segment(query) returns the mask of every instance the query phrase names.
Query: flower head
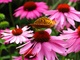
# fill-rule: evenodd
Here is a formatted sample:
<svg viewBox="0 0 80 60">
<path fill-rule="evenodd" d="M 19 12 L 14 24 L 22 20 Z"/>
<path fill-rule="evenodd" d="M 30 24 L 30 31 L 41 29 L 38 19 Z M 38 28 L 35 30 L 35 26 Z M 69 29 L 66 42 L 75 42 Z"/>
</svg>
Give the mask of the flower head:
<svg viewBox="0 0 80 60">
<path fill-rule="evenodd" d="M 66 49 L 64 48 L 65 42 L 58 37 L 60 36 L 50 36 L 51 32 L 51 29 L 47 29 L 44 31 L 45 30 L 35 32 L 33 36 L 33 37 L 32 41 L 28 42 L 23 45 L 24 47 L 20 49 L 20 54 L 24 54 L 24 56 L 28 56 L 29 57 L 30 55 L 33 56 L 32 59 L 37 57 L 38 60 L 43 60 L 44 56 L 45 56 L 47 60 L 53 60 L 57 59 L 56 52 L 60 54 L 65 56 L 66 55 L 66 51 L 65 53 Z M 21 45 L 20 47 L 22 47 Z M 30 58 L 28 58 L 28 59 L 29 59 Z"/>
<path fill-rule="evenodd" d="M 58 6 L 56 10 L 52 10 L 45 12 L 45 15 L 50 15 L 49 19 L 50 18 L 52 20 L 54 20 L 55 18 L 56 23 L 55 28 L 60 31 L 61 30 L 65 28 L 63 27 L 67 27 L 67 28 L 71 26 L 72 25 L 75 29 L 75 21 L 80 22 L 80 12 L 75 10 L 75 9 L 67 4 L 62 4 L 58 5 Z"/>
<path fill-rule="evenodd" d="M 7 3 L 12 2 L 12 0 L 0 0 L 0 3 Z"/>
<path fill-rule="evenodd" d="M 69 44 L 67 44 L 67 49 L 68 47 L 67 53 L 75 52 L 79 52 L 80 50 L 80 25 L 77 29 L 73 30 L 69 28 L 67 29 L 69 30 L 64 30 L 62 36 L 63 37 L 68 40 L 65 41 Z"/>
<path fill-rule="evenodd" d="M 24 5 L 15 10 L 15 14 L 14 12 L 15 17 L 21 16 L 20 17 L 20 19 L 27 17 L 25 18 L 29 19 L 33 19 L 41 16 L 44 11 L 47 11 L 48 7 L 45 2 L 39 2 L 27 1 L 29 2 L 25 2 Z"/>
<path fill-rule="evenodd" d="M 8 30 L 4 30 L 4 32 L 0 33 L 4 36 L 1 38 L 6 40 L 5 43 L 9 42 L 12 43 L 14 42 L 18 44 L 19 43 L 25 42 L 29 40 L 28 37 L 32 37 L 33 36 L 32 32 L 34 31 L 28 31 L 29 28 L 26 26 L 22 28 L 20 28 L 17 26 L 18 27 L 12 30 L 6 29 Z"/>
</svg>

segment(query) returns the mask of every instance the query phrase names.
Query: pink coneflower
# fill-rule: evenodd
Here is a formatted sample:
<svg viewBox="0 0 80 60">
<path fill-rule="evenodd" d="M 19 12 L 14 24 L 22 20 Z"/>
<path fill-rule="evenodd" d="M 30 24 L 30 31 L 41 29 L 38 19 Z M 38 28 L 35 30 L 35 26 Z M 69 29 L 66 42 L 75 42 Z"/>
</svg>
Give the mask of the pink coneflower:
<svg viewBox="0 0 80 60">
<path fill-rule="evenodd" d="M 30 56 L 34 56 L 32 58 L 37 56 L 37 60 L 43 60 L 44 59 L 44 55 L 46 59 L 49 60 L 53 60 L 58 59 L 56 53 L 56 52 L 64 56 L 66 55 L 66 51 L 65 53 L 66 49 L 63 47 L 65 46 L 65 42 L 58 37 L 60 36 L 50 36 L 51 32 L 51 29 L 47 29 L 44 31 L 45 30 L 35 32 L 33 36 L 33 40 L 29 42 L 25 43 L 25 44 L 17 48 L 23 47 L 22 46 L 24 46 L 24 47 L 20 49 L 20 54 L 24 54 L 24 56 L 29 57 Z M 29 58 L 28 57 L 28 59 L 29 59 Z"/>
<path fill-rule="evenodd" d="M 75 21 L 80 22 L 80 12 L 75 10 L 72 6 L 71 8 L 68 4 L 60 4 L 59 6 L 58 4 L 57 10 L 52 10 L 45 12 L 45 15 L 50 15 L 50 17 L 49 18 L 53 20 L 55 19 L 56 23 L 55 28 L 58 30 L 60 30 L 64 28 L 64 27 L 68 27 L 66 28 L 70 27 L 71 24 L 75 29 Z"/>
<path fill-rule="evenodd" d="M 12 30 L 6 29 L 8 30 L 4 30 L 4 32 L 0 33 L 3 35 L 2 39 L 5 39 L 5 43 L 9 42 L 12 43 L 14 42 L 18 44 L 19 43 L 25 42 L 29 40 L 28 37 L 32 37 L 33 36 L 32 32 L 34 31 L 28 31 L 29 27 L 26 26 L 22 28 L 20 28 L 17 26 L 18 27 Z"/>
<path fill-rule="evenodd" d="M 16 9 L 14 14 L 16 18 L 17 17 L 20 16 L 20 19 L 27 17 L 25 18 L 29 19 L 33 19 L 41 16 L 43 12 L 47 10 L 48 8 L 48 7 L 45 2 L 39 2 L 27 1 L 29 2 L 25 2 L 25 4 L 17 9 Z"/>
<path fill-rule="evenodd" d="M 63 31 L 62 37 L 64 37 L 68 40 L 65 41 L 69 44 L 67 46 L 68 48 L 67 53 L 75 52 L 79 52 L 80 50 L 80 26 L 75 30 L 73 30 L 69 28 L 66 32 L 66 30 Z"/>
<path fill-rule="evenodd" d="M 0 3 L 7 3 L 12 2 L 12 0 L 0 0 Z"/>
</svg>

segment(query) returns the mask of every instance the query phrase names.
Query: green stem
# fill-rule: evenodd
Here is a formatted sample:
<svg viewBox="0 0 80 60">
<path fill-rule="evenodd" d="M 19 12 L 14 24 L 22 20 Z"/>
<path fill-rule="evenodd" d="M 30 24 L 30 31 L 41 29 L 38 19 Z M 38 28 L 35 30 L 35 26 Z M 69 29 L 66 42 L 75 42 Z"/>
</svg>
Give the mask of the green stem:
<svg viewBox="0 0 80 60">
<path fill-rule="evenodd" d="M 47 5 L 48 4 L 48 0 L 46 0 Z"/>
<path fill-rule="evenodd" d="M 72 7 L 73 5 L 73 8 L 76 4 L 77 3 L 73 3 Z"/>
<path fill-rule="evenodd" d="M 1 55 L 2 49 L 0 49 L 0 58 L 1 60 Z"/>
<path fill-rule="evenodd" d="M 24 55 L 22 53 L 22 60 L 24 60 Z"/>
<path fill-rule="evenodd" d="M 80 59 L 79 52 L 78 52 L 74 54 L 76 55 L 76 56 L 75 60 L 79 60 Z"/>
<path fill-rule="evenodd" d="M 76 4 L 77 3 L 70 2 L 67 4 L 74 7 Z"/>
<path fill-rule="evenodd" d="M 1 6 L 0 4 L 0 9 L 4 7 L 5 5 L 6 4 L 2 4 Z"/>
<path fill-rule="evenodd" d="M 12 60 L 12 56 L 10 52 L 9 51 L 10 59 L 11 60 Z"/>
<path fill-rule="evenodd" d="M 10 49 L 5 50 L 9 53 L 10 58 L 8 59 L 12 60 L 12 55 L 10 51 Z"/>
<path fill-rule="evenodd" d="M 12 14 L 12 10 L 11 3 L 9 3 L 9 12 L 11 20 L 13 27 L 15 25 L 14 22 L 14 20 Z"/>
<path fill-rule="evenodd" d="M 58 1 L 54 4 L 53 5 L 51 8 L 51 9 L 55 9 L 57 5 L 62 1 L 60 0 Z"/>
<path fill-rule="evenodd" d="M 71 6 L 72 4 L 72 2 L 67 2 L 69 3 L 67 4 Z"/>
<path fill-rule="evenodd" d="M 65 57 L 63 55 L 62 60 L 65 60 Z"/>
</svg>

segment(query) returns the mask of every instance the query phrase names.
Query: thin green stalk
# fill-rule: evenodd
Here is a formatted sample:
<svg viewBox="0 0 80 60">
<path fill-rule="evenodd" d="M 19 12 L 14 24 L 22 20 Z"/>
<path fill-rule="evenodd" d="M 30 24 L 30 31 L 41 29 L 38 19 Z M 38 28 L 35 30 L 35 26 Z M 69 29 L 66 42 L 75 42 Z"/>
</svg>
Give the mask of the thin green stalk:
<svg viewBox="0 0 80 60">
<path fill-rule="evenodd" d="M 24 55 L 22 53 L 22 60 L 24 60 Z"/>
<path fill-rule="evenodd" d="M 77 3 L 70 2 L 67 4 L 74 7 L 76 4 Z"/>
<path fill-rule="evenodd" d="M 57 5 L 62 1 L 60 0 L 58 1 L 54 4 L 53 5 L 51 8 L 51 9 L 55 9 Z"/>
<path fill-rule="evenodd" d="M 76 55 L 76 56 L 75 60 L 79 60 L 80 59 L 79 52 L 74 54 Z"/>
<path fill-rule="evenodd" d="M 47 5 L 48 4 L 48 0 L 46 0 Z"/>
<path fill-rule="evenodd" d="M 1 55 L 2 49 L 0 49 L 0 58 L 1 60 Z"/>
<path fill-rule="evenodd" d="M 5 50 L 9 53 L 10 58 L 8 59 L 12 60 L 12 55 L 10 51 L 10 49 Z"/>
<path fill-rule="evenodd" d="M 67 2 L 69 3 L 67 4 L 71 6 L 72 4 L 72 2 Z"/>
<path fill-rule="evenodd" d="M 65 60 L 65 56 L 62 56 L 62 60 Z"/>
<path fill-rule="evenodd" d="M 12 7 L 10 2 L 9 4 L 9 12 L 11 20 L 13 27 L 15 25 L 14 22 L 13 16 L 12 13 Z"/>
<path fill-rule="evenodd" d="M 12 55 L 9 51 L 10 60 L 12 60 Z"/>
<path fill-rule="evenodd" d="M 2 4 L 1 6 L 0 4 L 0 9 L 4 7 L 5 5 L 6 4 Z"/>
<path fill-rule="evenodd" d="M 73 8 L 76 4 L 77 3 L 73 3 L 72 7 L 73 5 Z"/>
</svg>

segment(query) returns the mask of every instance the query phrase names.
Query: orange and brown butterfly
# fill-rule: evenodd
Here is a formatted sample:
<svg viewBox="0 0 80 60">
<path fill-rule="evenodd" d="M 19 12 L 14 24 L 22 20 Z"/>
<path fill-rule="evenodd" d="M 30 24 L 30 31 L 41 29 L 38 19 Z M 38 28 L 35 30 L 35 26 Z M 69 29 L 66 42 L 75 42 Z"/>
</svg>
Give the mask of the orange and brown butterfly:
<svg viewBox="0 0 80 60">
<path fill-rule="evenodd" d="M 56 23 L 56 21 L 55 20 L 51 20 L 47 17 L 41 17 L 37 19 L 33 24 L 29 24 L 29 26 L 32 26 L 34 28 L 49 28 L 53 27 Z"/>
</svg>

